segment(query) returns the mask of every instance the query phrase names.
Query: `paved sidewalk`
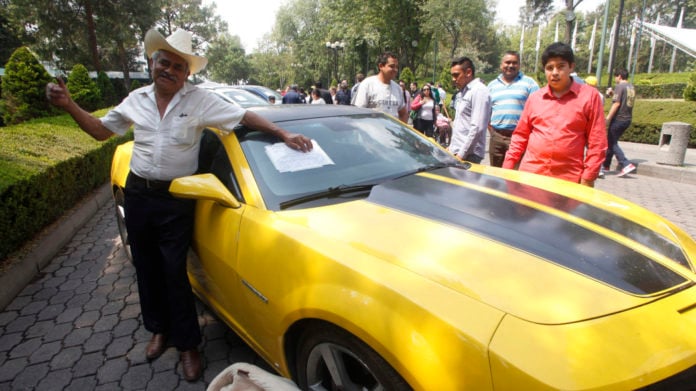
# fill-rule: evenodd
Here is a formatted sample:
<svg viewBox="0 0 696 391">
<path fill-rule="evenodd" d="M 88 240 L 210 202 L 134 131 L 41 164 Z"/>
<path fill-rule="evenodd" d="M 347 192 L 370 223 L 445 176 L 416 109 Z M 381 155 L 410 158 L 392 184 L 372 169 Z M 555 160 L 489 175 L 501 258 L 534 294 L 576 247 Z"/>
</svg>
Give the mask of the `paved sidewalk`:
<svg viewBox="0 0 696 391">
<path fill-rule="evenodd" d="M 636 174 L 660 178 L 683 183 L 696 185 L 696 149 L 691 148 L 686 150 L 686 152 L 683 166 L 675 166 L 659 163 L 665 160 L 666 151 L 662 150 L 657 145 L 623 142 L 618 143 L 629 160 L 633 162 L 638 168 Z M 612 167 L 616 165 L 616 159 L 613 160 Z"/>
<path fill-rule="evenodd" d="M 216 375 L 234 362 L 248 362 L 268 369 L 267 365 L 233 332 L 198 302 L 197 307 L 203 338 L 200 348 L 205 366 L 202 379 L 191 384 L 182 378 L 178 352 L 171 346 L 156 360 L 149 362 L 145 359 L 145 347 L 151 336 L 142 323 L 134 268 L 123 251 L 111 205 L 103 205 L 15 298 L 0 313 L 0 390 L 47 390 L 101 391 L 120 390 L 188 390 L 203 391 Z"/>
</svg>

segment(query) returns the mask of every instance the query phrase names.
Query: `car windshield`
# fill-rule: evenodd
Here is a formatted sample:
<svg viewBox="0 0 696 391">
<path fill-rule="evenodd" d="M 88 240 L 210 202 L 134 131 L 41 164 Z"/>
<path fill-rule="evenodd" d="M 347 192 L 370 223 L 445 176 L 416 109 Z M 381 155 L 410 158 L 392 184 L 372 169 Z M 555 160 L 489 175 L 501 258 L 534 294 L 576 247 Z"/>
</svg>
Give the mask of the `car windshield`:
<svg viewBox="0 0 696 391">
<path fill-rule="evenodd" d="M 313 140 L 318 161 L 312 158 L 308 165 L 321 165 L 313 168 L 294 166 L 290 159 L 283 161 L 277 152 L 300 154 L 285 147 L 278 139 L 261 132 L 238 129 L 237 135 L 268 208 L 275 210 L 281 209 L 281 204 L 317 193 L 330 192 L 311 203 L 301 203 L 300 208 L 347 200 L 336 196 L 336 189 L 370 189 L 362 185 L 375 185 L 387 180 L 431 168 L 460 164 L 457 160 L 428 140 L 396 120 L 381 114 L 360 114 L 277 122 L 279 125 L 291 132 L 304 134 Z"/>
</svg>

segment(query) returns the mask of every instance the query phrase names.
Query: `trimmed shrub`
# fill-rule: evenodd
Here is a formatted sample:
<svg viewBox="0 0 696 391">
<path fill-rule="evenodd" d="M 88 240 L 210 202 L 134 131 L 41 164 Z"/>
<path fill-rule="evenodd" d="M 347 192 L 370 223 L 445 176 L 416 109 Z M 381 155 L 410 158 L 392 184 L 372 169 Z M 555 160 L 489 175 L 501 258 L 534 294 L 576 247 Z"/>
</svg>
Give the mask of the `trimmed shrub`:
<svg viewBox="0 0 696 391">
<path fill-rule="evenodd" d="M 132 80 L 131 83 L 130 87 L 130 91 L 133 91 L 143 86 L 142 85 L 138 80 Z"/>
<path fill-rule="evenodd" d="M 55 117 L 37 119 L 20 124 L 6 127 L 0 134 L 0 153 L 4 158 L 0 160 L 0 238 L 0 269 L 4 259 L 17 250 L 29 239 L 73 206 L 88 193 L 108 181 L 113 153 L 117 145 L 132 138 L 132 131 L 124 136 L 115 136 L 104 142 L 97 141 L 79 129 L 70 116 L 66 114 Z"/>
<path fill-rule="evenodd" d="M 96 83 L 89 77 L 89 74 L 85 66 L 77 63 L 73 68 L 68 78 L 67 87 L 73 100 L 81 107 L 85 110 L 89 112 L 96 110 L 102 106 L 102 102 L 99 90 Z"/>
<path fill-rule="evenodd" d="M 413 73 L 409 67 L 404 67 L 401 71 L 399 77 L 399 79 L 404 81 L 405 82 L 407 86 L 409 86 L 411 82 L 415 81 L 416 79 Z"/>
<path fill-rule="evenodd" d="M 46 84 L 53 79 L 27 47 L 21 47 L 14 52 L 6 65 L 5 74 L 2 80 L 2 99 L 0 109 L 5 124 L 16 124 L 30 119 L 53 115 L 57 112 L 51 107 L 46 98 L 45 91 Z"/>
<path fill-rule="evenodd" d="M 117 94 L 113 84 L 105 72 L 99 70 L 97 78 L 96 83 L 101 95 L 103 106 L 108 107 L 113 106 L 120 102 L 121 100 Z"/>
</svg>

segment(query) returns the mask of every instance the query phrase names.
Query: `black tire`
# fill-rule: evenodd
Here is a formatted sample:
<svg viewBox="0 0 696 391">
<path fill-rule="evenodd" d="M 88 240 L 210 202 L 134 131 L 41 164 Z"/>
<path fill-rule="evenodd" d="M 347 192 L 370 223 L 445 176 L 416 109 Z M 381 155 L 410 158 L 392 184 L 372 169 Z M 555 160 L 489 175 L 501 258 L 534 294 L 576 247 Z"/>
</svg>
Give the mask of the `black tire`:
<svg viewBox="0 0 696 391">
<path fill-rule="evenodd" d="M 300 336 L 296 359 L 298 383 L 303 390 L 319 391 L 324 390 L 344 390 L 348 391 L 377 390 L 383 390 L 404 391 L 413 389 L 406 382 L 387 362 L 368 346 L 354 336 L 339 328 L 328 325 L 320 325 L 309 328 Z"/>
<path fill-rule="evenodd" d="M 125 197 L 122 189 L 117 189 L 114 194 L 115 210 L 117 224 L 124 251 L 128 259 L 132 262 L 132 255 L 128 238 L 125 221 L 124 203 Z"/>
</svg>

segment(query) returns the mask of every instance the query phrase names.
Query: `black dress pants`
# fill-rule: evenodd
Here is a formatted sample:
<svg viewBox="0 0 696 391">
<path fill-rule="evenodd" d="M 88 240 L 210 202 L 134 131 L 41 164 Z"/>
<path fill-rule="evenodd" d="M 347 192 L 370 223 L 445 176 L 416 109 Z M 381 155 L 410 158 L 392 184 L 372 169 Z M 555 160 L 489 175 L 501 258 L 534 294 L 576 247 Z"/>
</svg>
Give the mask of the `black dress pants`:
<svg viewBox="0 0 696 391">
<path fill-rule="evenodd" d="M 126 184 L 124 204 L 127 230 L 137 276 L 141 310 L 145 327 L 149 332 L 166 334 L 169 340 L 180 352 L 196 348 L 201 341 L 201 334 L 195 304 L 195 300 L 187 274 L 186 266 L 187 254 L 192 238 L 195 201 L 175 198 L 168 191 L 168 184 L 164 182 L 149 182 L 130 173 Z"/>
</svg>

